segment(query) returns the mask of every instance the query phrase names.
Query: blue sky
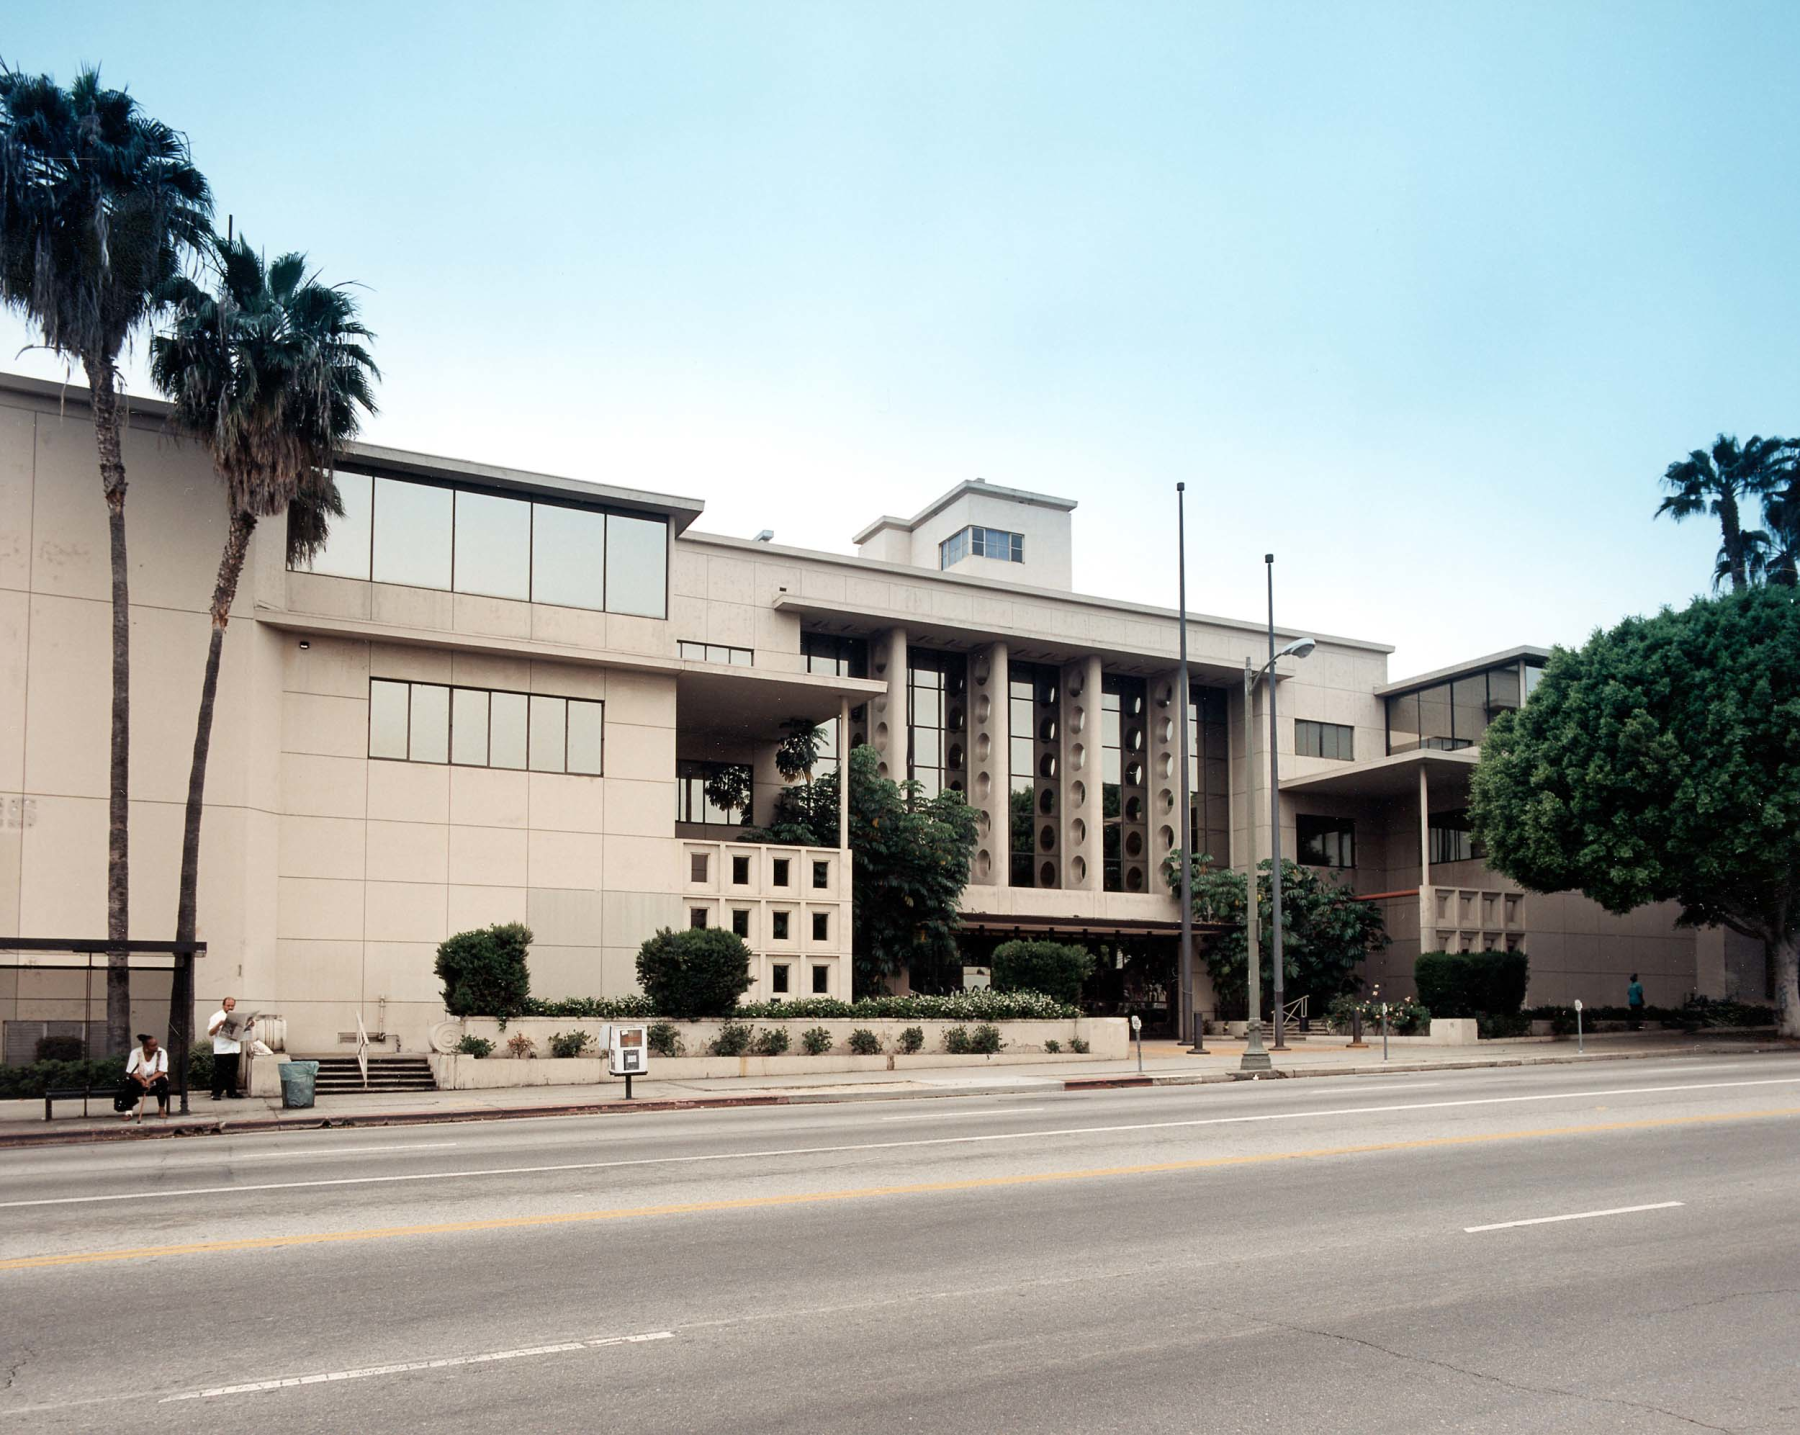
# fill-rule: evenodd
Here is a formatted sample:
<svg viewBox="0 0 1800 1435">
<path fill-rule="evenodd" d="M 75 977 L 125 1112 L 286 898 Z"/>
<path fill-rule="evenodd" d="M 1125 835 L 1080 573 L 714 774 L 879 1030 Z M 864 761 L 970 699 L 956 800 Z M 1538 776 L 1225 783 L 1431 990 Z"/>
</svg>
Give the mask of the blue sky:
<svg viewBox="0 0 1800 1435">
<path fill-rule="evenodd" d="M 1173 484 L 1189 484 L 1191 607 L 1260 617 L 1263 552 L 1275 550 L 1281 623 L 1395 643 L 1395 677 L 1520 642 L 1579 641 L 1593 626 L 1689 597 L 1707 582 L 1716 533 L 1650 520 L 1663 467 L 1714 434 L 1799 431 L 1800 100 L 1780 61 L 1800 44 L 1800 8 L 1791 5 L 601 4 L 384 4 L 184 5 L 155 21 L 134 5 L 15 5 L 0 44 L 7 63 L 68 78 L 88 60 L 189 136 L 227 214 L 268 250 L 306 249 L 328 278 L 360 280 L 386 379 L 372 441 L 705 497 L 705 529 L 838 550 L 876 513 L 908 513 L 970 476 L 1076 498 L 1076 583 L 1083 591 L 1174 604 Z M 16 321 L 2 320 L 7 367 L 57 374 Z"/>
</svg>

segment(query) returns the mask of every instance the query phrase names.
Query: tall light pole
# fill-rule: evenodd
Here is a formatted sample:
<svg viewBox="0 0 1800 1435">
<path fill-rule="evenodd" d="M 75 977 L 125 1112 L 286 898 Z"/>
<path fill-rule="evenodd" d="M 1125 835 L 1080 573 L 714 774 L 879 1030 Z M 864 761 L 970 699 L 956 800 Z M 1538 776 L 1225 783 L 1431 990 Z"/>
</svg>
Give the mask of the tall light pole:
<svg viewBox="0 0 1800 1435">
<path fill-rule="evenodd" d="M 1273 1063 L 1264 1046 L 1260 1016 L 1260 983 L 1261 969 L 1253 790 L 1254 763 L 1253 750 L 1254 727 L 1253 704 L 1254 687 L 1261 674 L 1246 656 L 1243 681 L 1244 707 L 1243 735 L 1245 755 L 1246 897 L 1246 945 L 1248 1008 L 1246 1028 L 1246 1047 L 1239 1069 L 1250 1072 L 1269 1071 Z"/>
<path fill-rule="evenodd" d="M 1253 746 L 1254 728 L 1253 695 L 1256 684 L 1266 676 L 1270 677 L 1271 701 L 1273 705 L 1274 663 L 1281 657 L 1306 658 L 1317 644 L 1308 636 L 1288 643 L 1260 667 L 1254 667 L 1247 656 L 1244 671 L 1244 716 L 1246 849 L 1246 944 L 1249 1008 L 1246 1035 L 1246 1050 L 1239 1069 L 1252 1072 L 1270 1070 L 1272 1063 L 1264 1046 L 1260 1016 L 1260 983 L 1261 969 L 1253 781 L 1254 767 Z M 1278 786 L 1278 771 L 1271 769 L 1272 787 Z M 1279 842 L 1275 846 L 1278 863 Z"/>
<path fill-rule="evenodd" d="M 1179 662 L 1175 697 L 1178 746 L 1181 857 L 1178 1040 L 1192 1034 L 1196 1051 L 1204 1051 L 1203 1037 L 1194 1007 L 1192 909 L 1191 807 L 1189 796 L 1187 612 L 1185 592 L 1185 483 L 1178 483 L 1178 602 Z"/>
<path fill-rule="evenodd" d="M 1284 979 L 1281 836 L 1280 827 L 1277 707 L 1277 686 L 1272 577 L 1274 554 L 1265 554 L 1268 599 L 1269 697 L 1268 702 L 1270 741 L 1270 807 L 1272 864 L 1271 877 L 1272 906 L 1271 955 L 1273 974 L 1272 1014 L 1274 1033 L 1273 1050 L 1285 1050 L 1284 1031 Z"/>
</svg>

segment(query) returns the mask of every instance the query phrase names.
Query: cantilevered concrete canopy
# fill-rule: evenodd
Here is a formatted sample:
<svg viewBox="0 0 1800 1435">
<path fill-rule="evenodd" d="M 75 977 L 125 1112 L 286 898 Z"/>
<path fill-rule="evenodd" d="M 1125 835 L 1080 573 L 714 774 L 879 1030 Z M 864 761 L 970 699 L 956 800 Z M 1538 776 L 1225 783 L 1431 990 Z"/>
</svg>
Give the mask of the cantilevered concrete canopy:
<svg viewBox="0 0 1800 1435">
<path fill-rule="evenodd" d="M 771 672 L 767 670 L 685 660 L 677 676 L 677 725 L 682 732 L 758 741 L 778 740 L 782 722 L 799 716 L 822 723 L 839 717 L 842 704 L 859 705 L 887 691 L 887 684 L 878 681 L 825 675 Z"/>
<path fill-rule="evenodd" d="M 1337 770 L 1293 778 L 1283 776 L 1280 787 L 1284 793 L 1301 792 L 1347 798 L 1392 797 L 1418 794 L 1420 773 L 1424 771 L 1434 792 L 1446 784 L 1458 788 L 1465 785 L 1479 758 L 1476 749 L 1442 750 L 1430 749 L 1387 756 L 1362 763 L 1351 764 Z"/>
</svg>

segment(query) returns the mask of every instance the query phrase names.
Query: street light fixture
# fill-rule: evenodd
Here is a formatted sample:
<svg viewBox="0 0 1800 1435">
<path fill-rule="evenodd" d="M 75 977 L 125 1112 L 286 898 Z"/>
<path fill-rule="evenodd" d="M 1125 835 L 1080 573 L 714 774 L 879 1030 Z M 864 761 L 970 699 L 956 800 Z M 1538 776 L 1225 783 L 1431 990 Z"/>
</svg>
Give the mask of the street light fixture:
<svg viewBox="0 0 1800 1435">
<path fill-rule="evenodd" d="M 1272 554 L 1264 555 L 1269 575 L 1269 660 L 1258 669 L 1245 657 L 1244 684 L 1247 859 L 1246 868 L 1246 946 L 1249 1008 L 1242 1070 L 1253 1073 L 1272 1069 L 1272 1061 L 1263 1043 L 1260 1015 L 1260 941 L 1253 811 L 1249 808 L 1252 788 L 1251 717 L 1254 686 L 1266 676 L 1270 678 L 1270 760 L 1272 855 L 1272 955 L 1274 966 L 1274 1002 L 1275 1050 L 1285 1050 L 1283 1001 L 1284 991 L 1281 922 L 1279 780 L 1274 669 L 1281 657 L 1307 658 L 1317 646 L 1313 637 L 1299 637 L 1277 650 L 1274 639 L 1272 593 Z"/>
</svg>

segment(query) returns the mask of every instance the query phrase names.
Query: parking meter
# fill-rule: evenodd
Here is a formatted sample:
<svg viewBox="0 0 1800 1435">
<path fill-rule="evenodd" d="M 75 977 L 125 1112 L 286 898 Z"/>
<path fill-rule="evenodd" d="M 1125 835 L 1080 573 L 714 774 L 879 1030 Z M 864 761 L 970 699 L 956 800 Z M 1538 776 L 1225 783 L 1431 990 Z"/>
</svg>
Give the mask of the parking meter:
<svg viewBox="0 0 1800 1435">
<path fill-rule="evenodd" d="M 1576 999 L 1573 1004 L 1577 1022 L 1578 1054 L 1584 1054 L 1583 1020 L 1582 1018 L 1583 1003 L 1580 999 Z"/>
<path fill-rule="evenodd" d="M 647 1070 L 647 1029 L 645 1025 L 627 1025 L 615 1024 L 609 1028 L 608 1037 L 609 1074 L 625 1078 L 627 1100 L 632 1098 L 631 1084 L 633 1076 L 645 1074 Z"/>
<path fill-rule="evenodd" d="M 1143 1068 L 1142 1035 L 1142 1017 L 1136 1014 L 1132 1014 L 1129 1019 L 1130 1023 L 1130 1028 L 1137 1043 L 1138 1053 L 1138 1068 L 1141 1073 Z"/>
</svg>

